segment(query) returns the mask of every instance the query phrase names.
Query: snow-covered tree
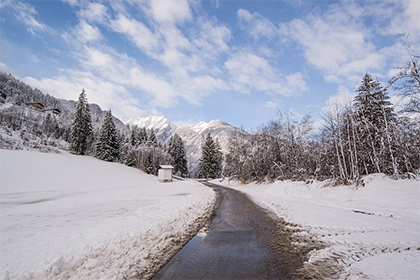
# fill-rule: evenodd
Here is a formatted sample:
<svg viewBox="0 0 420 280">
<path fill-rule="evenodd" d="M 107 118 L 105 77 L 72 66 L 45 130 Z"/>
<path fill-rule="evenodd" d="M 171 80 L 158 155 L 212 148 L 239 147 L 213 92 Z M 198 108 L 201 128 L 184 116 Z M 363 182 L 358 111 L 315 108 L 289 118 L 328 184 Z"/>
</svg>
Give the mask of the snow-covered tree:
<svg viewBox="0 0 420 280">
<path fill-rule="evenodd" d="M 84 88 L 79 96 L 71 132 L 70 144 L 70 148 L 73 153 L 80 155 L 84 155 L 88 148 L 89 141 L 91 141 L 92 131 L 92 124 L 89 106 L 86 95 Z"/>
<path fill-rule="evenodd" d="M 151 129 L 150 132 L 149 136 L 147 138 L 147 140 L 146 140 L 148 144 L 152 146 L 156 146 L 158 145 L 156 135 L 153 129 Z"/>
<path fill-rule="evenodd" d="M 208 134 L 203 145 L 202 150 L 202 155 L 199 163 L 201 172 L 204 178 L 216 178 L 220 177 L 222 169 L 223 154 L 221 150 L 220 144 L 216 141 L 214 141 L 210 134 Z"/>
<path fill-rule="evenodd" d="M 137 125 L 133 125 L 131 129 L 130 142 L 131 145 L 133 146 L 137 146 L 140 144 L 139 133 L 140 135 L 140 130 L 138 126 Z"/>
<path fill-rule="evenodd" d="M 357 94 L 354 100 L 355 117 L 358 130 L 359 139 L 357 148 L 360 159 L 364 165 L 365 169 L 368 173 L 376 172 L 397 173 L 397 168 L 392 145 L 393 144 L 391 128 L 391 124 L 394 120 L 393 108 L 388 95 L 384 87 L 382 87 L 378 81 L 374 80 L 370 74 L 366 72 L 360 85 L 357 89 Z"/>
<path fill-rule="evenodd" d="M 169 140 L 168 147 L 168 152 L 171 156 L 173 160 L 174 172 L 176 175 L 178 172 L 182 175 L 180 176 L 185 176 L 188 172 L 186 155 L 184 143 L 182 139 L 179 135 L 175 133 Z"/>
<path fill-rule="evenodd" d="M 112 115 L 111 110 L 106 111 L 104 121 L 100 130 L 99 136 L 98 140 L 96 144 L 96 157 L 103 160 L 108 161 L 112 161 L 116 160 L 119 156 L 119 147 L 118 136 L 116 128 L 114 123 L 112 119 Z"/>
<path fill-rule="evenodd" d="M 141 127 L 143 128 L 139 129 L 138 135 L 138 139 L 140 144 L 144 144 L 147 143 L 148 139 L 147 131 L 145 127 Z"/>
</svg>

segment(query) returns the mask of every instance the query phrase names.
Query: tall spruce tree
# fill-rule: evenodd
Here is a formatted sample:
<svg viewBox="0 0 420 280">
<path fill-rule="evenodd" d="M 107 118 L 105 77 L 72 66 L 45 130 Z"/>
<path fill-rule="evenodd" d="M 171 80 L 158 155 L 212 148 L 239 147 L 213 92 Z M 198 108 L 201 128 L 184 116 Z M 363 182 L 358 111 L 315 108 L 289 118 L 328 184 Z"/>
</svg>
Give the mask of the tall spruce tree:
<svg viewBox="0 0 420 280">
<path fill-rule="evenodd" d="M 360 85 L 357 89 L 357 94 L 354 99 L 355 117 L 357 124 L 357 128 L 360 139 L 357 149 L 364 169 L 366 173 L 380 172 L 396 172 L 395 160 L 392 149 L 391 129 L 390 124 L 394 120 L 393 108 L 386 90 L 382 87 L 378 81 L 374 80 L 370 74 L 366 72 Z M 391 163 L 393 171 L 389 171 L 389 163 Z"/>
<path fill-rule="evenodd" d="M 184 176 L 188 173 L 187 162 L 184 143 L 182 139 L 179 135 L 175 133 L 169 140 L 168 147 L 168 152 L 171 156 L 173 161 L 174 170 L 175 174 L 179 172 L 183 176 Z"/>
<path fill-rule="evenodd" d="M 139 133 L 140 135 L 140 130 L 138 126 L 137 125 L 133 125 L 131 131 L 130 140 L 130 144 L 134 147 L 138 146 L 140 144 Z"/>
<path fill-rule="evenodd" d="M 70 144 L 70 148 L 72 152 L 79 155 L 83 155 L 85 154 L 92 136 L 92 124 L 89 106 L 86 95 L 86 94 L 83 88 L 79 96 L 78 102 L 76 106 L 76 110 L 71 131 Z"/>
<path fill-rule="evenodd" d="M 221 176 L 223 156 L 220 145 L 217 140 L 215 142 L 209 133 L 206 137 L 205 142 L 202 148 L 202 154 L 199 165 L 202 175 L 206 178 L 217 178 Z"/>
<path fill-rule="evenodd" d="M 112 119 L 112 115 L 111 110 L 105 112 L 105 116 L 104 121 L 101 128 L 98 140 L 96 144 L 96 157 L 103 160 L 108 161 L 113 161 L 117 159 L 119 155 L 119 145 L 117 132 L 116 127 Z"/>
</svg>

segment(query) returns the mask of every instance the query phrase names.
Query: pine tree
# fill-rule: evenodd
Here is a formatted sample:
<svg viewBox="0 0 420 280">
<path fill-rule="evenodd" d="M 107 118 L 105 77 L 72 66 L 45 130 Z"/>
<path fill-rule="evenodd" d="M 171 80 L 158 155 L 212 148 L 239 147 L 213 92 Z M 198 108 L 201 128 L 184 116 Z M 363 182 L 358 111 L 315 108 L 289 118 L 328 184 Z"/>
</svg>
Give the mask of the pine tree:
<svg viewBox="0 0 420 280">
<path fill-rule="evenodd" d="M 73 122 L 71 133 L 70 144 L 70 148 L 73 153 L 80 155 L 85 155 L 90 139 L 92 136 L 92 123 L 91 119 L 89 106 L 86 95 L 83 88 L 79 97 Z"/>
<path fill-rule="evenodd" d="M 104 121 L 100 131 L 99 137 L 98 141 L 96 145 L 96 157 L 103 160 L 109 161 L 113 161 L 118 158 L 119 154 L 119 147 L 117 131 L 114 123 L 112 119 L 112 115 L 111 110 L 106 111 Z"/>
<path fill-rule="evenodd" d="M 187 163 L 185 149 L 184 143 L 180 136 L 179 135 L 175 133 L 170 139 L 168 145 L 168 152 L 171 156 L 173 161 L 174 171 L 175 174 L 179 172 L 182 176 L 188 173 Z"/>
<path fill-rule="evenodd" d="M 208 134 L 205 140 L 205 142 L 202 148 L 202 155 L 199 163 L 201 172 L 204 178 L 217 178 L 221 175 L 222 167 L 223 156 L 220 145 L 218 141 L 214 141 L 210 134 Z"/>
</svg>

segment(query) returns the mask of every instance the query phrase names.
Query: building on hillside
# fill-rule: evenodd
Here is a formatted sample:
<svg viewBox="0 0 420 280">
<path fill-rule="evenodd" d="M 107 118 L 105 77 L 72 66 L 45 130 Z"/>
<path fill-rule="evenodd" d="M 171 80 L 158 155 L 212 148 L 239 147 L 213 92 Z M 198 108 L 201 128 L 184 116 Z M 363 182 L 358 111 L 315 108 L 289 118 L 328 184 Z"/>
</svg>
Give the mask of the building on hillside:
<svg viewBox="0 0 420 280">
<path fill-rule="evenodd" d="M 53 109 L 45 109 L 44 112 L 50 112 L 55 115 L 59 115 L 61 112 L 62 111 L 56 108 L 51 108 Z"/>
<path fill-rule="evenodd" d="M 44 107 L 45 106 L 41 103 L 37 102 L 38 103 L 25 103 L 26 107 L 31 109 L 40 110 L 42 111 Z"/>
<path fill-rule="evenodd" d="M 159 166 L 158 175 L 158 180 L 161 182 L 172 182 L 172 175 L 174 167 L 170 165 L 161 165 Z"/>
</svg>

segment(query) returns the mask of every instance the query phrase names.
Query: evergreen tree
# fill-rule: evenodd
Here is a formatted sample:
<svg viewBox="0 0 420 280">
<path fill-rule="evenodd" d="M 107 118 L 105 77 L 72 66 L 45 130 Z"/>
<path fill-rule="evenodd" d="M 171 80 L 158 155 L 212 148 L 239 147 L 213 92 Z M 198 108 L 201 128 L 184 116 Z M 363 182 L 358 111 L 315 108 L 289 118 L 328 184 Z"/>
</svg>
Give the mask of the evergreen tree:
<svg viewBox="0 0 420 280">
<path fill-rule="evenodd" d="M 153 129 L 151 129 L 150 132 L 150 134 L 149 134 L 147 142 L 149 143 L 149 145 L 156 147 L 158 145 L 156 135 Z"/>
<path fill-rule="evenodd" d="M 153 162 L 153 158 L 151 154 L 147 155 L 145 162 L 145 168 L 144 166 L 145 170 L 144 171 L 148 174 L 152 174 L 153 172 L 154 166 Z"/>
<path fill-rule="evenodd" d="M 139 144 L 143 144 L 147 143 L 148 139 L 147 132 L 145 127 L 144 127 L 140 129 L 139 128 L 138 136 Z"/>
<path fill-rule="evenodd" d="M 111 110 L 106 111 L 104 121 L 100 131 L 99 137 L 98 141 L 96 145 L 96 157 L 103 160 L 109 161 L 113 161 L 118 158 L 119 154 L 119 147 L 117 131 L 114 123 L 112 119 L 112 115 Z"/>
<path fill-rule="evenodd" d="M 184 143 L 180 136 L 179 135 L 175 133 L 169 140 L 168 147 L 168 152 L 171 156 L 173 161 L 174 171 L 175 174 L 179 172 L 183 175 L 187 174 L 188 172 L 186 156 Z"/>
<path fill-rule="evenodd" d="M 374 80 L 370 74 L 366 73 L 362 80 L 361 84 L 357 89 L 357 94 L 354 100 L 355 116 L 359 138 L 357 149 L 362 162 L 365 173 L 382 172 L 390 172 L 389 167 L 389 163 L 391 162 L 393 173 L 396 173 L 396 168 L 395 161 L 392 149 L 391 128 L 390 124 L 394 119 L 393 108 L 386 91 L 378 81 Z"/>
<path fill-rule="evenodd" d="M 86 95 L 83 88 L 79 97 L 73 122 L 71 133 L 70 144 L 70 148 L 72 152 L 79 155 L 83 155 L 85 154 L 92 136 L 92 124 L 89 106 Z"/>
<path fill-rule="evenodd" d="M 205 142 L 202 148 L 202 155 L 199 163 L 201 172 L 204 178 L 217 178 L 221 175 L 222 167 L 223 156 L 220 145 L 218 141 L 214 141 L 210 134 L 208 134 L 205 140 Z"/>
<path fill-rule="evenodd" d="M 134 125 L 131 130 L 130 140 L 130 144 L 134 147 L 138 146 L 140 143 L 139 134 L 140 136 L 140 130 L 137 125 Z"/>
</svg>

